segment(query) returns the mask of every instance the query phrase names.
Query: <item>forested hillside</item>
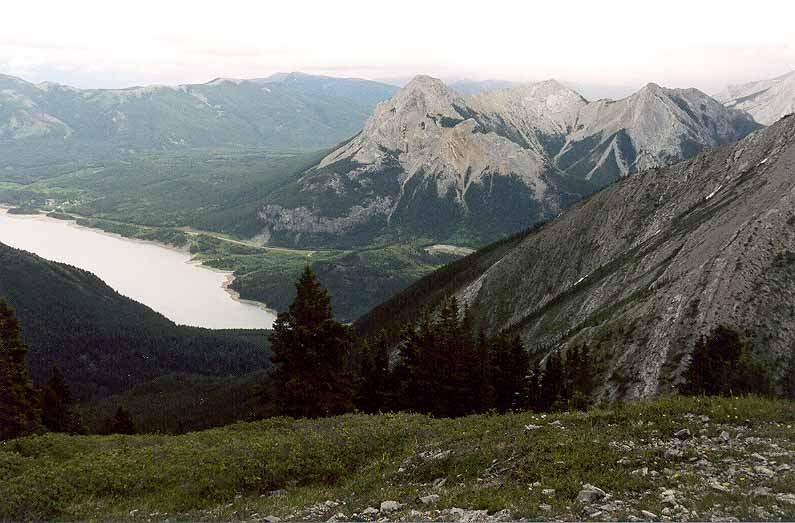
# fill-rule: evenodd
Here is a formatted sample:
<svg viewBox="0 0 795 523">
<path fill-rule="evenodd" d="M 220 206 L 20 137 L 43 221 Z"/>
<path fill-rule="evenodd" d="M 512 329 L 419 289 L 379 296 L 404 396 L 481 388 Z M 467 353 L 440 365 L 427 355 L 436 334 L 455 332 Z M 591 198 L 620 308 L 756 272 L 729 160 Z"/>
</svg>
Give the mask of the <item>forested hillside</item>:
<svg viewBox="0 0 795 523">
<path fill-rule="evenodd" d="M 123 391 L 157 377 L 177 372 L 210 376 L 236 376 L 267 367 L 266 335 L 265 331 L 219 331 L 179 326 L 145 306 L 120 295 L 91 273 L 66 265 L 48 261 L 31 254 L 0 244 L 0 293 L 14 309 L 21 325 L 23 340 L 29 345 L 28 364 L 34 381 L 43 382 L 53 364 L 60 366 L 79 398 L 95 397 Z"/>
</svg>

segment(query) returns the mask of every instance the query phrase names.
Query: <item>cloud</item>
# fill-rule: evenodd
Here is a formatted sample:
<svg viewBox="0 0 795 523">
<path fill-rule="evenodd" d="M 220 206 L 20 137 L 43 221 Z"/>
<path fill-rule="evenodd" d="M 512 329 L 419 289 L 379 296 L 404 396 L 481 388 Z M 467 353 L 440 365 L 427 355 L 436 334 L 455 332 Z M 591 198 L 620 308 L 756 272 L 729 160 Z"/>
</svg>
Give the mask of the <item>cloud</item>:
<svg viewBox="0 0 795 523">
<path fill-rule="evenodd" d="M 781 74 L 795 65 L 795 54 L 791 26 L 795 5 L 777 0 L 756 0 L 752 6 L 738 0 L 668 0 L 665 4 L 624 0 L 548 2 L 449 0 L 403 0 L 398 4 L 358 0 L 267 2 L 251 0 L 225 0 L 222 5 L 210 0 L 143 0 L 124 6 L 96 0 L 7 2 L 0 26 L 0 59 L 8 70 L 41 78 L 46 73 L 93 86 L 120 86 L 120 82 L 147 83 L 179 83 L 204 81 L 217 77 L 258 77 L 277 71 L 294 70 L 363 77 L 400 77 L 422 72 L 443 76 L 536 80 L 550 77 L 602 85 L 635 85 L 653 81 L 670 86 L 693 86 L 711 91 L 725 84 Z"/>
</svg>

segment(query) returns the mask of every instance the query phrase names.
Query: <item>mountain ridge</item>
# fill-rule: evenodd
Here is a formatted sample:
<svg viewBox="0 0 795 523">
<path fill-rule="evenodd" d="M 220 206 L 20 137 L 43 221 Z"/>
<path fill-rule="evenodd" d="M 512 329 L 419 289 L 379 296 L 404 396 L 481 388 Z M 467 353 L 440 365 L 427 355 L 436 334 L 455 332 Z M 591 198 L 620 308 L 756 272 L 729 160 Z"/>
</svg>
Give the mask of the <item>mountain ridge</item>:
<svg viewBox="0 0 795 523">
<path fill-rule="evenodd" d="M 120 89 L 80 89 L 49 82 L 34 84 L 12 76 L 0 76 L 0 151 L 4 152 L 4 162 L 12 167 L 24 160 L 24 152 L 39 148 L 58 161 L 126 154 L 131 152 L 180 150 L 207 147 L 263 147 L 281 149 L 329 148 L 357 132 L 377 102 L 390 96 L 397 90 L 393 86 L 362 80 L 303 75 L 265 81 L 217 79 L 201 84 L 139 86 Z"/>
<path fill-rule="evenodd" d="M 489 334 L 505 331 L 519 334 L 536 359 L 543 359 L 550 351 L 589 343 L 602 396 L 609 399 L 646 397 L 674 390 L 681 380 L 697 337 L 720 323 L 745 331 L 755 355 L 775 373 L 780 373 L 794 339 L 792 331 L 783 327 L 793 314 L 790 304 L 795 297 L 795 179 L 791 176 L 795 165 L 795 118 L 789 117 L 738 142 L 711 149 L 693 159 L 630 176 L 577 203 L 556 219 L 435 272 L 357 321 L 357 328 L 366 335 L 378 328 L 398 329 L 404 321 L 418 318 L 420 309 L 433 308 L 448 294 L 468 305 L 473 323 Z"/>
<path fill-rule="evenodd" d="M 323 245 L 356 241 L 356 236 L 373 238 L 396 225 L 412 234 L 442 240 L 469 230 L 482 240 L 490 241 L 557 214 L 562 208 L 614 180 L 640 170 L 690 157 L 705 147 L 733 142 L 759 126 L 747 114 L 727 109 L 697 89 L 664 89 L 652 83 L 623 100 L 590 102 L 555 80 L 462 96 L 437 79 L 420 74 L 389 100 L 378 105 L 362 130 L 305 173 L 291 188 L 272 194 L 259 214 L 269 235 L 278 243 L 313 242 Z M 437 204 L 432 227 L 422 223 L 430 201 Z M 507 201 L 510 207 L 498 213 L 492 208 Z"/>
<path fill-rule="evenodd" d="M 760 80 L 738 85 L 732 85 L 723 91 L 714 96 L 728 107 L 744 110 L 750 114 L 761 124 L 770 125 L 785 115 L 795 112 L 795 70 L 771 79 Z"/>
</svg>

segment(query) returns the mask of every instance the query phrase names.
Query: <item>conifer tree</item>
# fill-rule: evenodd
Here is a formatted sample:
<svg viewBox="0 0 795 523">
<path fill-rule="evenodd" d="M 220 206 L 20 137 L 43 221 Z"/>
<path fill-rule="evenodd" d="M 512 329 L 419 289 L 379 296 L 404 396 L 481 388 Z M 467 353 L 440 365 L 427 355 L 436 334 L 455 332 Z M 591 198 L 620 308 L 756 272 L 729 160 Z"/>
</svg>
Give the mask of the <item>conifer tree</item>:
<svg viewBox="0 0 795 523">
<path fill-rule="evenodd" d="M 586 397 L 590 400 L 593 393 L 593 372 L 592 368 L 590 347 L 586 344 L 581 347 L 580 354 L 580 367 L 575 385 L 576 389 L 582 393 Z"/>
<path fill-rule="evenodd" d="M 4 300 L 0 299 L 0 441 L 23 436 L 31 434 L 40 428 L 41 413 L 36 391 L 33 386 L 28 373 L 26 362 L 27 347 L 21 342 L 19 335 L 19 325 L 13 312 Z"/>
<path fill-rule="evenodd" d="M 105 427 L 103 431 L 106 434 L 124 434 L 128 435 L 135 434 L 136 430 L 131 416 L 129 412 L 121 406 L 119 406 L 113 418 L 105 420 Z"/>
<path fill-rule="evenodd" d="M 562 391 L 561 395 L 570 410 L 586 410 L 590 404 L 593 385 L 592 382 L 592 373 L 590 365 L 590 353 L 588 345 L 584 343 L 582 347 L 575 346 L 570 349 L 565 360 L 566 389 Z"/>
<path fill-rule="evenodd" d="M 351 328 L 333 320 L 330 299 L 327 291 L 319 284 L 312 270 L 307 266 L 296 284 L 297 295 L 289 310 L 278 315 L 270 338 L 272 355 L 270 360 L 278 367 L 274 373 L 274 382 L 277 399 L 285 415 L 310 418 L 334 415 L 349 411 L 353 408 L 353 388 L 352 377 L 348 367 L 348 359 L 354 341 Z"/>
<path fill-rule="evenodd" d="M 425 314 L 417 326 L 407 325 L 401 336 L 400 349 L 400 362 L 397 367 L 394 376 L 399 385 L 400 404 L 398 408 L 445 417 L 459 416 L 479 411 L 483 399 L 478 395 L 484 385 L 483 378 L 489 372 L 480 364 L 478 348 L 473 340 L 471 324 L 465 311 L 463 320 L 459 316 L 459 306 L 456 298 L 449 298 L 443 302 L 437 318 L 433 319 L 430 314 Z"/>
<path fill-rule="evenodd" d="M 400 359 L 393 376 L 396 387 L 396 398 L 391 402 L 391 406 L 397 410 L 415 411 L 419 412 L 423 411 L 424 398 L 420 397 L 419 390 L 421 386 L 419 382 L 419 374 L 421 363 L 420 358 L 423 337 L 422 332 L 429 321 L 428 317 L 424 315 L 419 326 L 409 323 L 405 324 L 401 331 L 400 340 Z"/>
<path fill-rule="evenodd" d="M 680 388 L 681 393 L 691 395 L 706 395 L 761 394 L 769 394 L 771 389 L 769 376 L 764 368 L 753 359 L 747 347 L 736 330 L 723 326 L 716 326 L 708 336 L 703 336 L 696 342 L 689 367 L 685 376 L 686 381 Z"/>
<path fill-rule="evenodd" d="M 529 362 L 529 356 L 522 345 L 520 339 L 516 336 L 509 336 L 504 334 L 498 336 L 492 340 L 492 354 L 494 387 L 496 392 L 495 408 L 501 412 L 528 408 L 529 392 L 528 386 Z"/>
<path fill-rule="evenodd" d="M 540 397 L 540 405 L 542 410 L 556 409 L 561 407 L 563 387 L 565 376 L 561 357 L 559 351 L 553 351 L 547 358 L 546 364 L 541 378 Z"/>
<path fill-rule="evenodd" d="M 387 395 L 389 387 L 389 346 L 386 334 L 382 330 L 372 343 L 365 340 L 359 348 L 358 375 L 358 387 L 355 402 L 357 408 L 364 412 L 373 413 L 386 409 L 387 405 Z"/>
<path fill-rule="evenodd" d="M 439 352 L 437 358 L 441 365 L 437 372 L 438 398 L 441 404 L 436 410 L 437 415 L 452 417 L 466 415 L 477 411 L 479 406 L 477 397 L 479 368 L 478 370 L 477 352 L 472 335 L 469 313 L 465 309 L 463 321 L 459 319 L 459 305 L 456 297 L 451 297 L 445 302 L 440 315 L 437 343 L 432 349 Z"/>
<path fill-rule="evenodd" d="M 789 360 L 785 368 L 781 383 L 782 390 L 784 397 L 791 399 L 795 399 L 795 349 L 792 349 L 789 356 Z"/>
<path fill-rule="evenodd" d="M 46 429 L 52 432 L 77 433 L 82 432 L 82 424 L 80 416 L 74 409 L 74 402 L 71 391 L 60 368 L 56 366 L 51 369 L 50 376 L 47 383 L 40 388 L 42 413 L 42 423 Z"/>
<path fill-rule="evenodd" d="M 512 375 L 513 383 L 513 393 L 514 399 L 512 408 L 515 410 L 525 410 L 529 408 L 529 396 L 530 362 L 529 355 L 522 343 L 520 337 L 517 335 L 510 338 L 511 356 L 511 360 L 514 370 Z"/>
<path fill-rule="evenodd" d="M 541 393 L 540 389 L 541 383 L 541 371 L 538 362 L 536 362 L 531 366 L 530 373 L 530 377 L 528 383 L 528 409 L 535 411 L 542 411 L 543 407 L 541 403 Z"/>
<path fill-rule="evenodd" d="M 561 394 L 562 397 L 567 399 L 571 398 L 575 391 L 578 380 L 578 374 L 581 370 L 580 359 L 580 351 L 578 346 L 574 346 L 567 351 L 564 363 L 564 373 L 565 377 Z"/>
<path fill-rule="evenodd" d="M 490 350 L 490 346 L 485 334 L 481 331 L 478 338 L 477 349 L 478 370 L 477 377 L 477 394 L 478 402 L 477 407 L 479 412 L 485 412 L 495 407 L 496 397 L 496 392 L 494 384 L 492 355 Z"/>
</svg>

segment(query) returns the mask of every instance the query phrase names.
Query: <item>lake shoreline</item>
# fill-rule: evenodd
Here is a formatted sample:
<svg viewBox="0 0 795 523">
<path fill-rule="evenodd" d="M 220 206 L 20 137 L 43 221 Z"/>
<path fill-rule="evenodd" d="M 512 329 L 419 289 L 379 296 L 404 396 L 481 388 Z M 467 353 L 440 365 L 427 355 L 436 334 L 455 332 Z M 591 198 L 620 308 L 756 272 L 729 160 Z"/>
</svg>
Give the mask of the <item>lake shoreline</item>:
<svg viewBox="0 0 795 523">
<path fill-rule="evenodd" d="M 219 269 L 205 264 L 195 255 L 191 253 L 189 246 L 179 247 L 154 240 L 148 240 L 130 237 L 77 223 L 78 218 L 68 213 L 71 219 L 61 219 L 48 216 L 46 212 L 41 212 L 34 214 L 14 214 L 9 212 L 13 207 L 5 203 L 0 203 L 0 215 L 12 217 L 17 220 L 26 220 L 48 222 L 57 222 L 72 228 L 86 231 L 106 237 L 136 244 L 153 246 L 177 253 L 190 256 L 184 263 L 195 266 L 205 270 L 224 275 L 224 278 L 220 286 L 228 297 L 237 303 L 258 308 L 275 319 L 278 312 L 272 309 L 268 308 L 267 304 L 254 300 L 243 299 L 238 292 L 230 287 L 236 278 L 233 271 Z M 187 325 L 178 321 L 172 320 L 176 325 Z M 81 267 L 77 267 L 90 272 L 94 271 Z M 139 302 L 135 297 L 126 296 Z M 29 251 L 37 255 L 42 256 L 34 251 Z M 204 327 L 202 328 L 217 329 L 214 327 Z M 104 280 L 101 276 L 94 274 L 98 277 Z M 226 329 L 219 326 L 219 330 Z M 249 327 L 253 328 L 264 328 L 262 327 Z M 150 306 L 154 310 L 158 310 Z"/>
</svg>

